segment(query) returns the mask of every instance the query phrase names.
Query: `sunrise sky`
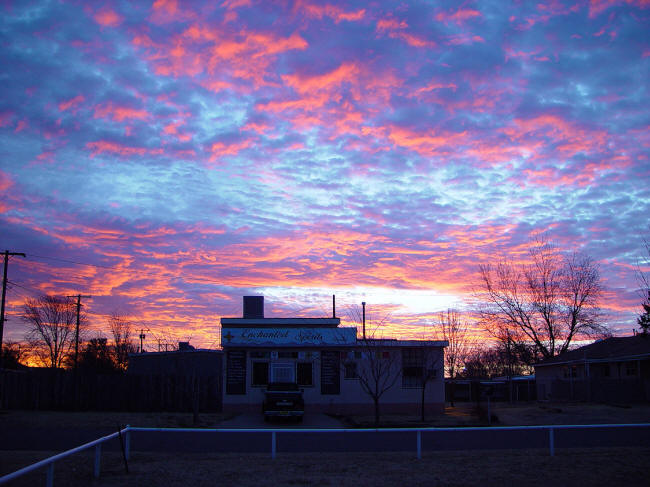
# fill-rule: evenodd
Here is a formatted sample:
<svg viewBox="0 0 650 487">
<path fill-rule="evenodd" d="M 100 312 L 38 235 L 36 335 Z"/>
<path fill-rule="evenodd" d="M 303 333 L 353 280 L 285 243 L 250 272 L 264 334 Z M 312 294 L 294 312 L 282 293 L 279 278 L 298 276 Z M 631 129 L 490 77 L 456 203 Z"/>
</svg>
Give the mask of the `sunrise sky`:
<svg viewBox="0 0 650 487">
<path fill-rule="evenodd" d="M 241 315 L 242 294 L 265 294 L 267 316 L 330 316 L 332 294 L 336 294 L 338 315 L 348 324 L 352 306 L 366 300 L 371 320 L 383 323 L 383 336 L 418 337 L 436 313 L 450 307 L 468 310 L 479 264 L 505 256 L 520 260 L 532 235 L 543 231 L 563 249 L 584 251 L 600 263 L 605 287 L 604 318 L 618 334 L 630 334 L 641 308 L 635 272 L 649 235 L 650 185 L 650 4 L 649 0 L 429 2 L 284 2 L 229 0 L 222 2 L 72 2 L 20 1 L 1 3 L 0 192 L 0 249 L 28 254 L 10 259 L 6 340 L 22 340 L 27 329 L 17 315 L 24 298 L 42 293 L 93 295 L 84 301 L 94 332 L 107 332 L 106 317 L 115 310 L 132 316 L 148 329 L 151 350 L 157 337 L 170 336 L 202 348 L 219 346 L 219 317 Z"/>
</svg>

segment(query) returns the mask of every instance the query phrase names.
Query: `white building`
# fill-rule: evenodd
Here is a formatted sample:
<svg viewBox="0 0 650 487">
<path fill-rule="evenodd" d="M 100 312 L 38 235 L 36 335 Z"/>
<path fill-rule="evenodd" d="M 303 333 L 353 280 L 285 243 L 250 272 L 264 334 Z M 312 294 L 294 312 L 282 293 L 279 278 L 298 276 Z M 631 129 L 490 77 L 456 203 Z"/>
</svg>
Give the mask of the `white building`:
<svg viewBox="0 0 650 487">
<path fill-rule="evenodd" d="M 304 390 L 305 411 L 338 414 L 373 414 L 373 397 L 364 391 L 364 383 L 372 389 L 385 389 L 379 400 L 381 413 L 403 413 L 418 414 L 420 410 L 423 378 L 427 379 L 425 390 L 425 408 L 428 413 L 445 411 L 443 354 L 447 341 L 415 341 L 358 339 L 356 327 L 340 327 L 340 318 L 265 318 L 263 296 L 244 296 L 243 318 L 221 318 L 222 346 L 225 354 L 223 412 L 261 411 L 264 391 L 268 382 L 295 382 Z"/>
</svg>

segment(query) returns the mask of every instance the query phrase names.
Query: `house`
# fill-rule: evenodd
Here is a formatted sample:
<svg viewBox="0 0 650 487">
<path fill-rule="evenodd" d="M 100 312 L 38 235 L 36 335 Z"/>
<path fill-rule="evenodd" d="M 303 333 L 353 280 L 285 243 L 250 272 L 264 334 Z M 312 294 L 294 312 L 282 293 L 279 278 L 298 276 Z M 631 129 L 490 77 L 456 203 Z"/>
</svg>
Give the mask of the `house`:
<svg viewBox="0 0 650 487">
<path fill-rule="evenodd" d="M 378 379 L 387 389 L 380 399 L 381 413 L 418 413 L 421 402 L 423 376 L 431 378 L 425 386 L 425 409 L 429 412 L 444 412 L 444 394 L 443 355 L 447 341 L 383 340 L 357 338 L 357 327 L 341 327 L 339 318 L 334 316 L 326 318 L 269 318 L 264 316 L 264 296 L 243 296 L 243 318 L 222 318 L 222 347 L 225 354 L 223 412 L 261 411 L 266 386 L 274 382 L 295 382 L 303 391 L 306 412 L 324 412 L 334 414 L 373 414 L 373 399 L 363 391 L 363 382 L 380 372 Z"/>
<path fill-rule="evenodd" d="M 566 352 L 535 365 L 538 399 L 543 400 L 574 400 L 604 402 L 634 402 L 650 400 L 650 335 L 639 334 L 634 336 L 609 338 Z"/>
</svg>

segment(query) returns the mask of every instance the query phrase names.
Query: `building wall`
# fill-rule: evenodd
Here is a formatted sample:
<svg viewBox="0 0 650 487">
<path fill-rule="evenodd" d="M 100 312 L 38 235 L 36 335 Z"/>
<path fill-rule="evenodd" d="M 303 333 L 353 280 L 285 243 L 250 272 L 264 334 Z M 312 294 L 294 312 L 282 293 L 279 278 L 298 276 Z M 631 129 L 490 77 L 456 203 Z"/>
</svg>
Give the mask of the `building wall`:
<svg viewBox="0 0 650 487">
<path fill-rule="evenodd" d="M 360 370 L 367 362 L 359 350 L 354 348 L 300 349 L 276 349 L 277 353 L 286 352 L 303 352 L 312 353 L 312 364 L 313 382 L 312 386 L 300 386 L 304 390 L 305 412 L 323 412 L 333 414 L 374 414 L 374 404 L 372 398 L 363 391 L 358 378 L 345 378 L 346 373 L 344 362 L 355 361 Z M 419 413 L 421 401 L 421 387 L 404 387 L 402 381 L 402 349 L 398 347 L 390 347 L 386 352 L 393 354 L 394 366 L 398 376 L 393 386 L 382 395 L 379 402 L 381 413 Z M 229 394 L 224 386 L 224 411 L 236 412 L 247 411 L 261 412 L 265 386 L 252 386 L 252 365 L 257 359 L 251 356 L 251 352 L 260 352 L 260 349 L 248 349 L 246 355 L 246 387 L 245 394 Z M 438 347 L 429 362 L 438 364 L 436 377 L 427 383 L 425 390 L 425 407 L 428 414 L 444 412 L 444 381 L 442 365 L 443 347 Z M 340 394 L 322 393 L 321 387 L 322 351 L 338 352 L 342 360 L 336 371 L 339 379 Z M 277 358 L 270 361 L 287 363 L 299 360 Z M 227 381 L 227 357 L 224 366 L 224 385 Z M 356 359 L 353 353 L 357 350 Z"/>
</svg>

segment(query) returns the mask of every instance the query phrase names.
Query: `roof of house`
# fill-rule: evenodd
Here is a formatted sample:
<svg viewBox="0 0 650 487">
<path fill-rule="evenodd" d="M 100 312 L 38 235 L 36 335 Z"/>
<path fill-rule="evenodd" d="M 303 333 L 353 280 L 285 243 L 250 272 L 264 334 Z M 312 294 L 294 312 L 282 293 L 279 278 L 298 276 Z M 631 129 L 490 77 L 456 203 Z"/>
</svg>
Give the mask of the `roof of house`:
<svg viewBox="0 0 650 487">
<path fill-rule="evenodd" d="M 619 361 L 650 357 L 650 335 L 638 334 L 634 336 L 622 337 L 612 337 L 572 350 L 568 351 L 537 364 L 535 366 L 545 366 L 587 361 L 592 362 Z"/>
</svg>

